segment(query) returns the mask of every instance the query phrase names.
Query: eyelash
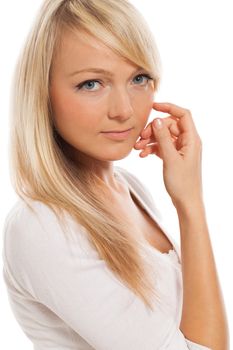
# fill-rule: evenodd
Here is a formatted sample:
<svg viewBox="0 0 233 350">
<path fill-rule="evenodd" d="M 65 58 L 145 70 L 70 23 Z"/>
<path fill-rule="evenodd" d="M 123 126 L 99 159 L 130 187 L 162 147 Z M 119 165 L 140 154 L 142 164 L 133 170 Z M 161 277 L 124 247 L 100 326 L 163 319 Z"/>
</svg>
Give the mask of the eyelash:
<svg viewBox="0 0 233 350">
<path fill-rule="evenodd" d="M 81 90 L 83 87 L 85 85 L 91 82 L 96 82 L 101 84 L 101 81 L 97 80 L 87 80 L 83 82 L 76 86 L 77 90 Z M 140 74 L 134 77 L 136 78 L 133 79 L 140 77 L 146 77 L 148 80 L 149 81 L 154 79 L 149 75 L 147 74 Z M 88 89 L 85 91 L 94 91 L 94 92 L 97 90 L 88 90 Z"/>
</svg>

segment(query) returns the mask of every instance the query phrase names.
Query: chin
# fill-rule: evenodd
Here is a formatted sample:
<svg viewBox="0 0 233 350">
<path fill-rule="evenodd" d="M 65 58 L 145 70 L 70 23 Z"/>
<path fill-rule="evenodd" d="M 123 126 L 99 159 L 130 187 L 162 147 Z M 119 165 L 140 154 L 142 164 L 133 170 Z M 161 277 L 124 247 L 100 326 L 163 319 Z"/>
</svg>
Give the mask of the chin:
<svg viewBox="0 0 233 350">
<path fill-rule="evenodd" d="M 131 153 L 132 149 L 132 148 L 129 149 L 120 151 L 116 151 L 111 153 L 109 151 L 109 154 L 105 154 L 100 160 L 107 161 L 114 161 L 121 160 L 125 158 Z"/>
</svg>

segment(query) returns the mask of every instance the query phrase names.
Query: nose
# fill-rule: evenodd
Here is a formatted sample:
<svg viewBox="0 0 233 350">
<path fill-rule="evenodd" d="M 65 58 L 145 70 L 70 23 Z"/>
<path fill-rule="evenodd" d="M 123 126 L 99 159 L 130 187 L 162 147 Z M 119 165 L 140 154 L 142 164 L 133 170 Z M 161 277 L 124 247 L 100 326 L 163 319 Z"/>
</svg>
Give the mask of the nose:
<svg viewBox="0 0 233 350">
<path fill-rule="evenodd" d="M 117 119 L 123 121 L 124 121 L 132 117 L 133 113 L 133 109 L 131 103 L 130 97 L 126 89 L 122 88 L 118 87 L 120 88 L 113 89 L 111 94 L 109 96 L 109 110 L 108 115 L 110 119 Z"/>
</svg>

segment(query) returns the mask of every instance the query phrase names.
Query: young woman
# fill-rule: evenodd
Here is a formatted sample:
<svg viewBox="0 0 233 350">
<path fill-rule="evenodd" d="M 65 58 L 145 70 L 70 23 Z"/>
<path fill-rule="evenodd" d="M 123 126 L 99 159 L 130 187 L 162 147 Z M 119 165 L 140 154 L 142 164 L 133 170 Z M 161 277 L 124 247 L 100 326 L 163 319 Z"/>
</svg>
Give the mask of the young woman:
<svg viewBox="0 0 233 350">
<path fill-rule="evenodd" d="M 4 276 L 13 312 L 23 330 L 33 343 L 36 350 L 56 349 L 139 350 L 229 349 L 227 322 L 208 231 L 202 194 L 201 167 L 201 142 L 189 110 L 170 103 L 153 102 L 160 80 L 159 55 L 152 35 L 145 21 L 135 8 L 126 0 L 45 0 L 22 52 L 15 75 L 11 135 L 11 166 L 12 182 L 19 198 L 6 219 L 4 235 Z M 140 151 L 141 158 L 151 155 L 160 157 L 163 162 L 164 183 L 177 211 L 180 226 L 181 250 L 162 226 L 161 218 L 148 189 L 134 175 L 120 167 L 114 166 L 114 161 L 125 158 L 133 148 Z M 166 117 L 147 123 L 151 109 L 167 113 Z"/>
</svg>

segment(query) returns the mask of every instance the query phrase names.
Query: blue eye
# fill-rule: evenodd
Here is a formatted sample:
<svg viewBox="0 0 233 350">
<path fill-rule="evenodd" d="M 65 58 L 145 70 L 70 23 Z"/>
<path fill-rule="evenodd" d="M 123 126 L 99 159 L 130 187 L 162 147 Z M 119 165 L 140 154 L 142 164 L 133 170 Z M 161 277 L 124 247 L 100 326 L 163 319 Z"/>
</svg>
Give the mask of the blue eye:
<svg viewBox="0 0 233 350">
<path fill-rule="evenodd" d="M 95 83 L 99 83 L 99 84 L 101 83 L 97 80 L 88 80 L 82 83 L 77 86 L 78 90 L 83 89 L 83 87 L 87 86 L 85 87 L 88 87 L 83 90 L 94 91 L 95 91 L 97 90 L 93 90 L 93 84 Z"/>
<path fill-rule="evenodd" d="M 140 82 L 144 82 L 141 80 L 141 78 L 144 78 L 142 77 L 146 78 L 147 82 L 147 84 L 149 80 L 153 80 L 152 77 L 151 77 L 147 74 L 139 74 L 141 75 L 137 75 L 134 79 L 137 79 L 137 80 L 136 81 L 140 83 Z M 135 84 L 138 85 L 140 84 Z M 138 79 L 138 77 L 139 79 L 138 81 Z"/>
<path fill-rule="evenodd" d="M 98 90 L 98 86 L 97 88 L 95 88 L 95 84 L 101 84 L 101 82 L 97 80 L 88 80 L 83 82 L 76 86 L 77 90 L 92 91 L 94 92 Z M 144 80 L 140 78 L 142 78 L 146 79 L 146 84 L 147 84 L 149 80 L 153 80 L 153 78 L 147 74 L 140 74 L 135 77 L 134 79 L 135 81 L 135 78 L 138 83 L 135 85 L 145 85 L 141 83 L 145 82 L 144 81 Z"/>
</svg>

